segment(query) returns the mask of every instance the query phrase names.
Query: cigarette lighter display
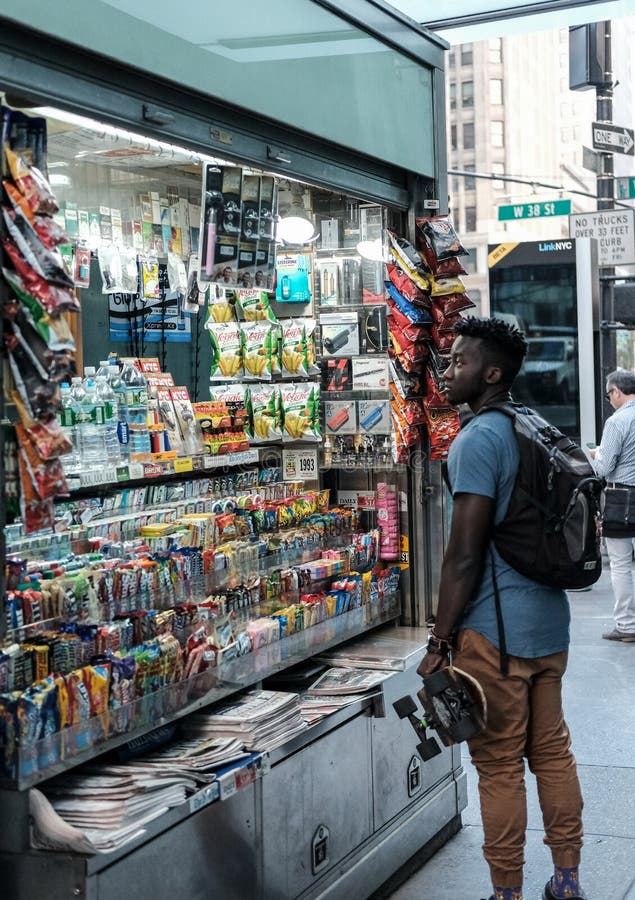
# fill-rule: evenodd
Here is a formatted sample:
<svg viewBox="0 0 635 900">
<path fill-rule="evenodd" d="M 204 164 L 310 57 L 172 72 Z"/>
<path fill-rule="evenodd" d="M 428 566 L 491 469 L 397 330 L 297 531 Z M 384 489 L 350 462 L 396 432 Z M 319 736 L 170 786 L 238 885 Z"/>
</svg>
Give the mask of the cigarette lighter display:
<svg viewBox="0 0 635 900">
<path fill-rule="evenodd" d="M 365 432 L 371 432 L 375 434 L 388 434 L 390 430 L 390 406 L 389 401 L 385 400 L 358 401 L 358 415 L 360 427 Z"/>
<path fill-rule="evenodd" d="M 356 406 L 354 401 L 327 401 L 325 404 L 325 424 L 327 433 L 356 433 L 357 427 Z"/>
</svg>

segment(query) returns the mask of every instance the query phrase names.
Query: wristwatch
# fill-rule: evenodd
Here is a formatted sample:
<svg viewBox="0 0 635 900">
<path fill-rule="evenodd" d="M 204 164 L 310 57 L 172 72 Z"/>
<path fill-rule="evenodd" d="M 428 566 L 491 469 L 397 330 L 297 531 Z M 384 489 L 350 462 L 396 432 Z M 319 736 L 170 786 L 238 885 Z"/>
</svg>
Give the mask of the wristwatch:
<svg viewBox="0 0 635 900">
<path fill-rule="evenodd" d="M 452 652 L 454 652 L 455 648 L 451 637 L 445 639 L 437 636 L 433 627 L 429 633 L 426 649 L 427 653 L 435 654 L 444 656 L 448 656 Z"/>
</svg>

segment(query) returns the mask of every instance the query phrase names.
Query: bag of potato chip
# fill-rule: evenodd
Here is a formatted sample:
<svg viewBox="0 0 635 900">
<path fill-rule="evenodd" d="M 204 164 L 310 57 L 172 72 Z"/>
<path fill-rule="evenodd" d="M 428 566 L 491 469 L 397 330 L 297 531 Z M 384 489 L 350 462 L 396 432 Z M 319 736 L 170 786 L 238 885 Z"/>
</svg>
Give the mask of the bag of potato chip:
<svg viewBox="0 0 635 900">
<path fill-rule="evenodd" d="M 235 301 L 233 292 L 218 284 L 212 284 L 210 287 L 208 305 L 208 315 L 210 320 L 217 323 L 235 322 Z"/>
<path fill-rule="evenodd" d="M 274 339 L 274 329 L 276 329 L 276 335 L 275 339 L 277 344 L 277 327 L 266 321 L 249 321 L 241 324 L 241 328 L 243 340 L 243 362 L 245 379 L 262 381 L 271 380 L 272 372 L 272 343 Z"/>
<path fill-rule="evenodd" d="M 210 381 L 221 381 L 243 376 L 242 354 L 242 337 L 239 325 L 235 322 L 219 323 L 214 322 L 210 316 L 205 324 L 211 339 L 212 355 L 210 371 Z"/>
<path fill-rule="evenodd" d="M 282 322 L 282 350 L 281 357 L 283 377 L 308 376 L 306 337 L 305 332 L 305 324 L 303 320 L 288 319 Z"/>
<path fill-rule="evenodd" d="M 254 385 L 248 391 L 248 407 L 250 422 L 250 431 L 251 443 L 255 444 L 270 441 L 280 440 L 282 436 L 278 390 L 270 385 Z"/>
<path fill-rule="evenodd" d="M 234 291 L 237 306 L 244 320 L 248 322 L 253 321 L 267 320 L 274 323 L 278 321 L 271 307 L 269 298 L 266 292 L 256 289 L 243 289 L 239 288 Z"/>
<path fill-rule="evenodd" d="M 302 384 L 286 384 L 281 386 L 280 397 L 283 425 L 283 440 L 288 441 L 308 441 L 313 442 L 321 439 L 319 416 L 319 385 L 310 383 Z"/>
</svg>

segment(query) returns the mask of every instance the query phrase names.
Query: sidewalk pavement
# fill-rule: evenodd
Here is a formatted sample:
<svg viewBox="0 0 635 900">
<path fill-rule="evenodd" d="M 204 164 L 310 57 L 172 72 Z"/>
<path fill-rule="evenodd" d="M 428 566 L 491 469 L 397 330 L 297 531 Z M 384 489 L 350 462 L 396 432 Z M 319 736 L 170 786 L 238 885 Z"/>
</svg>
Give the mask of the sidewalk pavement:
<svg viewBox="0 0 635 900">
<path fill-rule="evenodd" d="M 635 643 L 621 643 L 602 640 L 601 633 L 613 627 L 612 612 L 613 600 L 606 562 L 605 572 L 591 591 L 569 593 L 572 611 L 572 639 L 568 670 L 564 682 L 564 710 L 571 732 L 585 804 L 584 813 L 585 841 L 580 872 L 582 885 L 589 900 L 635 900 Z M 480 851 L 483 838 L 475 773 L 463 744 L 462 762 L 468 777 L 468 806 L 463 814 L 463 829 L 390 896 L 390 900 L 477 900 L 491 896 L 489 873 Z M 524 892 L 524 900 L 539 900 L 545 883 L 552 872 L 550 853 L 542 842 L 543 830 L 534 777 L 527 771 L 528 822 Z"/>
</svg>

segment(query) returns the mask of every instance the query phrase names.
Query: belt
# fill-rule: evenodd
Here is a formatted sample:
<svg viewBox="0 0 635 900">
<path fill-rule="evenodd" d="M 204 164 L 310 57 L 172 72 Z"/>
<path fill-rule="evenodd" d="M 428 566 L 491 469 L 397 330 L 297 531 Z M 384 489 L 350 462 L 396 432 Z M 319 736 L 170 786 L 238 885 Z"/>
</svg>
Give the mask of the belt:
<svg viewBox="0 0 635 900">
<path fill-rule="evenodd" d="M 631 485 L 622 483 L 612 482 L 607 482 L 606 486 L 610 488 L 625 489 L 630 490 L 635 489 L 635 485 Z"/>
</svg>

